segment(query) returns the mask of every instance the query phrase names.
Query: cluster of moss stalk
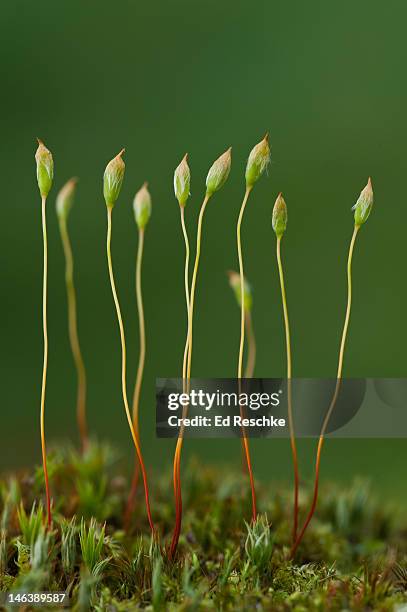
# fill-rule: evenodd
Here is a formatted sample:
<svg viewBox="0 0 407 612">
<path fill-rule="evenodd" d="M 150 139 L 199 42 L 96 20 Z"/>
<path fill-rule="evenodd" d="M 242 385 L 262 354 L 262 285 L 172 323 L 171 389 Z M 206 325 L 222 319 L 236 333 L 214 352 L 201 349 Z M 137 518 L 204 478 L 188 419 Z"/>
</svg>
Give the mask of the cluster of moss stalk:
<svg viewBox="0 0 407 612">
<path fill-rule="evenodd" d="M 151 198 L 146 182 L 134 197 L 134 213 L 139 235 L 136 263 L 136 291 L 140 342 L 139 359 L 131 411 L 127 391 L 127 360 L 125 331 L 114 276 L 111 247 L 112 235 L 112 213 L 121 191 L 125 170 L 123 150 L 107 164 L 103 179 L 103 192 L 106 205 L 107 221 L 106 255 L 111 288 L 119 329 L 122 357 L 121 382 L 124 409 L 135 448 L 135 468 L 124 517 L 124 527 L 129 527 L 134 508 L 139 474 L 143 483 L 147 516 L 153 537 L 158 538 L 151 511 L 147 473 L 142 455 L 139 426 L 139 408 L 146 350 L 146 340 L 141 279 L 145 229 L 151 216 Z M 352 287 L 351 269 L 354 246 L 359 230 L 369 216 L 374 201 L 370 178 L 354 206 L 354 229 L 349 249 L 347 269 L 348 283 L 348 301 L 339 352 L 336 387 L 322 426 L 317 449 L 313 498 L 303 524 L 299 529 L 299 472 L 293 415 L 291 386 L 292 370 L 290 328 L 281 250 L 281 243 L 287 228 L 287 205 L 281 193 L 277 196 L 272 213 L 272 227 L 276 236 L 276 259 L 281 291 L 286 347 L 288 390 L 288 416 L 294 475 L 294 495 L 291 558 L 295 555 L 315 511 L 318 497 L 319 475 L 322 448 L 328 424 L 339 393 L 351 307 Z M 190 193 L 191 174 L 186 154 L 174 172 L 174 192 L 179 205 L 181 227 L 185 248 L 184 282 L 187 322 L 182 367 L 183 391 L 189 393 L 192 365 L 194 306 L 201 251 L 201 241 L 205 211 L 210 200 L 226 183 L 231 169 L 231 147 L 213 163 L 208 173 L 197 225 L 195 258 L 191 277 L 190 272 L 190 246 L 185 220 L 185 209 Z M 245 172 L 245 189 L 236 227 L 238 272 L 229 272 L 230 283 L 235 292 L 240 309 L 240 339 L 237 363 L 237 380 L 254 376 L 256 348 L 251 312 L 252 300 L 250 287 L 245 277 L 241 230 L 245 210 L 254 186 L 267 169 L 270 161 L 270 149 L 267 135 L 250 151 Z M 67 224 L 76 186 L 76 179 L 70 179 L 58 194 L 56 206 L 66 263 L 66 285 L 68 305 L 68 328 L 73 357 L 77 372 L 77 418 L 82 450 L 86 451 L 89 443 L 86 416 L 86 375 L 78 334 L 76 299 L 73 272 L 73 257 Z M 43 298 L 43 318 L 44 352 L 40 410 L 40 427 L 48 528 L 52 527 L 52 508 L 45 434 L 45 406 L 48 358 L 47 309 L 47 270 L 48 258 L 47 243 L 46 202 L 52 186 L 54 167 L 51 153 L 40 140 L 36 156 L 37 179 L 41 197 L 42 222 L 44 253 Z M 173 484 L 175 503 L 175 521 L 171 542 L 167 552 L 170 559 L 175 558 L 182 525 L 181 457 L 183 442 L 183 429 L 181 428 L 177 439 L 173 463 Z M 256 492 L 248 436 L 242 431 L 242 450 L 249 479 L 253 525 L 257 518 Z M 243 373 L 244 346 L 247 346 L 247 364 Z"/>
</svg>

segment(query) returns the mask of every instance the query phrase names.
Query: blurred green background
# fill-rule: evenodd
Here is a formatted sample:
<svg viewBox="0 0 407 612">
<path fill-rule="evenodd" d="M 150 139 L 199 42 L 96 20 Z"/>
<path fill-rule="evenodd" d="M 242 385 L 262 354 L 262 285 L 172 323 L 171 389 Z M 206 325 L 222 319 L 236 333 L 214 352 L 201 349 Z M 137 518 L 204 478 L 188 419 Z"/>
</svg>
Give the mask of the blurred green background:
<svg viewBox="0 0 407 612">
<path fill-rule="evenodd" d="M 149 180 L 154 209 L 145 244 L 144 287 L 148 348 L 141 409 L 141 429 L 147 464 L 160 469 L 170 466 L 174 442 L 155 439 L 154 377 L 180 375 L 186 325 L 183 286 L 183 247 L 178 208 L 172 189 L 173 171 L 185 152 L 189 151 L 193 191 L 186 213 L 192 242 L 208 167 L 228 146 L 233 145 L 233 164 L 229 181 L 209 204 L 205 221 L 196 308 L 193 374 L 203 377 L 235 376 L 239 336 L 239 314 L 224 271 L 236 267 L 235 226 L 244 187 L 243 174 L 248 151 L 269 129 L 273 160 L 268 176 L 257 184 L 244 218 L 243 239 L 246 273 L 254 288 L 254 321 L 258 342 L 258 376 L 284 376 L 285 351 L 271 212 L 276 194 L 283 190 L 289 210 L 289 227 L 283 244 L 296 376 L 334 376 L 346 297 L 345 265 L 352 224 L 351 207 L 371 174 L 375 192 L 375 210 L 359 237 L 354 260 L 354 304 L 344 373 L 348 376 L 405 376 L 406 317 L 405 252 L 407 217 L 404 194 L 407 92 L 405 31 L 407 4 L 402 0 L 362 0 L 291 2 L 226 0 L 137 2 L 133 0 L 43 0 L 39 3 L 15 0 L 4 4 L 0 28 L 2 235 L 1 243 L 2 399 L 2 438 L 0 465 L 3 470 L 40 461 L 38 417 L 42 360 L 41 300 L 42 246 L 39 197 L 35 177 L 35 136 L 42 137 L 55 156 L 55 186 L 48 203 L 49 245 L 49 326 L 50 352 L 46 423 L 49 441 L 75 439 L 75 376 L 67 336 L 63 258 L 54 208 L 56 191 L 73 175 L 81 178 L 70 225 L 76 265 L 80 334 L 89 380 L 89 421 L 94 434 L 118 444 L 129 467 L 134 453 L 121 401 L 119 338 L 105 261 L 106 212 L 100 183 L 105 164 L 125 145 L 127 170 L 122 195 L 114 211 L 113 258 L 126 329 L 129 354 L 129 391 L 134 383 L 138 346 L 134 275 L 137 234 L 130 202 L 143 181 Z M 346 482 L 358 474 L 369 476 L 377 493 L 406 500 L 404 477 L 407 454 L 407 441 L 330 441 L 324 449 L 323 478 L 334 476 Z M 254 471 L 262 480 L 292 477 L 288 442 L 252 441 Z M 188 441 L 184 455 L 198 454 L 205 461 L 240 464 L 239 441 Z M 301 443 L 303 478 L 312 476 L 314 442 Z"/>
</svg>

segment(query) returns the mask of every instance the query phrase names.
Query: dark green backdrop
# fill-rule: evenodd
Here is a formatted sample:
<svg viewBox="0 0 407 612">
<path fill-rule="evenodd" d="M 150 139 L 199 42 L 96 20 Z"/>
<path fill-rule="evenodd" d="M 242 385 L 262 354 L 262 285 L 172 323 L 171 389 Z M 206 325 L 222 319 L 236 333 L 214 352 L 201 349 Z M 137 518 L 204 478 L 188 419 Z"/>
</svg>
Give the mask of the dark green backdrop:
<svg viewBox="0 0 407 612">
<path fill-rule="evenodd" d="M 145 179 L 150 183 L 154 209 L 146 240 L 144 283 L 148 347 L 141 411 L 143 445 L 148 463 L 163 466 L 170 464 L 173 443 L 154 439 L 154 377 L 179 375 L 186 326 L 183 287 L 183 249 L 177 204 L 172 191 L 173 169 L 188 150 L 193 181 L 186 215 L 192 237 L 208 167 L 229 145 L 233 145 L 233 165 L 229 181 L 209 204 L 205 222 L 196 306 L 194 373 L 200 376 L 233 376 L 236 368 L 240 316 L 225 277 L 225 269 L 236 267 L 235 225 L 243 189 L 244 162 L 251 148 L 269 129 L 273 159 L 269 175 L 257 185 L 244 219 L 243 242 L 247 275 L 254 286 L 254 319 L 259 345 L 257 374 L 264 376 L 284 375 L 285 356 L 281 309 L 270 220 L 275 195 L 282 189 L 289 207 L 289 225 L 284 245 L 295 376 L 334 376 L 346 295 L 346 253 L 352 229 L 351 207 L 370 173 L 375 191 L 375 210 L 359 237 L 354 260 L 354 303 L 345 368 L 346 376 L 405 376 L 406 318 L 405 255 L 407 212 L 405 202 L 407 84 L 405 34 L 407 6 L 404 0 L 297 1 L 183 0 L 144 2 L 133 0 L 43 0 L 39 3 L 15 0 L 2 6 L 0 41 L 1 73 L 1 201 L 2 440 L 0 463 L 4 469 L 40 460 L 38 426 L 42 350 L 41 317 L 42 250 L 39 201 L 34 169 L 35 136 L 43 138 L 55 156 L 55 186 L 48 204 L 49 240 L 49 322 L 50 356 L 46 422 L 49 439 L 76 438 L 74 416 L 75 376 L 67 338 L 63 261 L 54 208 L 56 191 L 72 174 L 81 178 L 70 226 L 75 255 L 81 338 L 89 376 L 89 419 L 94 433 L 119 444 L 130 464 L 132 446 L 121 402 L 119 340 L 105 263 L 105 213 L 100 183 L 106 162 L 125 145 L 127 169 L 122 195 L 114 212 L 113 257 L 126 326 L 129 352 L 129 388 L 134 379 L 138 346 L 134 283 L 134 269 L 137 234 L 131 211 L 132 196 Z M 365 473 L 390 496 L 403 496 L 407 443 L 403 441 L 328 442 L 322 475 L 334 474 L 346 481 Z M 291 471 L 288 443 L 252 442 L 255 473 L 262 478 L 287 478 Z M 187 455 L 194 452 L 212 461 L 240 461 L 238 443 L 207 441 L 186 443 Z M 305 477 L 312 473 L 312 444 L 302 445 Z"/>
</svg>

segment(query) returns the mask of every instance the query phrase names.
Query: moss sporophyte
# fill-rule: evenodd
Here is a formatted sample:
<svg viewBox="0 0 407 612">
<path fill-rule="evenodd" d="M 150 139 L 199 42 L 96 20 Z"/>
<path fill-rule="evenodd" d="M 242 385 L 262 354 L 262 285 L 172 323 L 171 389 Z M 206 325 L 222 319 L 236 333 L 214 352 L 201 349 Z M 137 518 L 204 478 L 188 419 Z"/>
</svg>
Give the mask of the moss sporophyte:
<svg viewBox="0 0 407 612">
<path fill-rule="evenodd" d="M 185 288 L 186 307 L 187 313 L 187 329 L 189 329 L 189 277 L 189 267 L 190 251 L 189 240 L 185 222 L 185 207 L 190 194 L 190 169 L 188 163 L 188 155 L 187 152 L 174 172 L 174 190 L 175 196 L 179 203 L 181 226 L 185 244 L 184 284 Z M 183 367 L 182 372 L 184 391 L 186 391 L 186 371 L 188 355 L 188 332 L 187 330 L 183 360 Z"/>
<path fill-rule="evenodd" d="M 125 170 L 125 165 L 122 157 L 124 148 L 118 155 L 109 162 L 105 170 L 103 180 L 103 189 L 107 212 L 107 237 L 106 248 L 110 283 L 117 316 L 120 335 L 122 356 L 122 365 L 121 380 L 123 401 L 126 415 L 141 469 L 145 496 L 147 514 L 151 530 L 154 534 L 154 526 L 151 514 L 147 476 L 138 435 L 134 426 L 127 395 L 127 383 L 126 379 L 127 359 L 125 335 L 120 305 L 115 284 L 112 262 L 111 249 L 112 221 L 112 211 L 121 191 Z"/>
<path fill-rule="evenodd" d="M 134 511 L 137 482 L 140 474 L 143 482 L 147 518 L 152 534 L 154 602 L 160 601 L 159 586 L 162 574 L 171 566 L 176 572 L 177 562 L 169 564 L 163 559 L 151 513 L 149 488 L 140 439 L 140 403 L 146 357 L 146 332 L 142 285 L 142 278 L 145 237 L 152 211 L 152 201 L 147 183 L 143 184 L 134 197 L 132 211 L 138 235 L 138 241 L 135 265 L 135 288 L 139 333 L 139 353 L 131 411 L 127 394 L 127 356 L 125 330 L 114 276 L 111 251 L 113 210 L 120 195 L 125 173 L 124 149 L 107 164 L 103 177 L 103 191 L 107 213 L 106 251 L 110 283 L 119 328 L 121 348 L 121 389 L 125 413 L 135 449 L 135 467 L 126 506 L 121 504 L 117 514 L 123 517 L 124 537 L 129 537 L 131 519 L 138 516 Z M 281 246 L 287 230 L 288 219 L 286 202 L 281 192 L 275 201 L 271 221 L 276 237 L 276 256 L 281 295 L 286 351 L 288 421 L 294 470 L 294 503 L 290 554 L 293 559 L 301 544 L 308 545 L 303 539 L 316 510 L 318 498 L 321 454 L 328 425 L 339 395 L 352 303 L 352 258 L 359 230 L 369 218 L 373 205 L 373 190 L 370 178 L 353 207 L 354 225 L 347 258 L 347 303 L 339 350 L 335 390 L 329 404 L 319 435 L 316 457 L 314 484 L 308 512 L 303 523 L 299 525 L 299 473 L 292 401 L 292 352 L 285 279 Z M 43 250 L 42 317 L 44 346 L 40 406 L 40 427 L 42 458 L 41 482 L 45 483 L 45 513 L 41 504 L 32 506 L 31 515 L 27 511 L 27 506 L 21 506 L 17 514 L 22 538 L 18 542 L 18 566 L 34 569 L 50 559 L 51 542 L 55 535 L 52 524 L 59 525 L 61 520 L 57 512 L 53 518 L 50 488 L 50 475 L 56 473 L 47 450 L 45 430 L 45 413 L 48 361 L 47 293 L 48 287 L 48 255 L 46 203 L 53 184 L 54 166 L 52 154 L 40 140 L 35 156 L 37 181 L 41 199 Z M 100 453 L 95 463 L 94 446 L 89 440 L 86 412 L 86 374 L 79 340 L 76 295 L 74 281 L 74 260 L 68 228 L 68 222 L 75 196 L 77 179 L 70 179 L 59 192 L 56 201 L 56 209 L 65 259 L 65 276 L 68 307 L 68 326 L 70 343 L 77 374 L 77 420 L 83 451 L 77 462 L 88 480 L 76 484 L 76 494 L 81 515 L 91 518 L 99 509 L 106 519 L 106 480 L 99 477 L 90 466 L 101 466 Z M 196 231 L 196 247 L 193 270 L 190 276 L 190 249 L 185 212 L 190 193 L 191 174 L 186 153 L 175 170 L 173 186 L 180 213 L 180 224 L 185 250 L 183 270 L 186 311 L 186 328 L 182 365 L 182 386 L 184 395 L 192 394 L 191 385 L 194 327 L 194 311 L 201 252 L 203 221 L 209 200 L 225 185 L 231 171 L 231 151 L 230 147 L 212 164 L 207 175 L 205 192 L 199 212 Z M 256 359 L 256 344 L 252 319 L 252 290 L 245 276 L 241 232 L 243 218 L 252 189 L 264 173 L 270 161 L 270 148 L 267 135 L 250 151 L 245 172 L 245 190 L 236 224 L 236 239 L 239 270 L 229 272 L 229 281 L 240 309 L 240 339 L 237 366 L 237 376 L 240 395 L 242 378 L 253 378 Z M 95 593 L 92 578 L 107 562 L 102 553 L 109 540 L 109 531 L 97 525 L 93 518 L 88 525 L 73 518 L 61 524 L 61 562 L 67 577 L 73 573 L 79 548 L 74 541 L 78 533 L 83 563 L 80 581 L 82 592 Z M 247 526 L 248 534 L 245 549 L 248 558 L 265 572 L 273 550 L 268 519 L 258 514 L 248 437 L 243 429 L 242 448 L 250 484 L 251 522 Z M 168 559 L 175 561 L 180 536 L 183 516 L 181 478 L 181 464 L 184 424 L 189 408 L 188 402 L 183 409 L 173 460 L 172 474 L 175 503 L 175 521 L 168 549 Z M 10 556 L 4 534 L 5 527 L 10 521 L 10 507 L 19 501 L 20 491 L 11 485 L 7 496 L 0 487 L 3 502 L 0 520 L 0 568 L 7 567 Z M 243 373 L 243 361 L 245 348 L 247 352 L 246 365 Z M 52 480 L 53 490 L 58 486 L 58 477 Z M 161 521 L 168 524 L 169 510 Z M 58 499 L 58 513 L 65 502 Z M 261 552 L 257 547 L 257 542 L 264 542 Z M 143 583 L 145 591 L 151 588 Z"/>
<path fill-rule="evenodd" d="M 138 230 L 138 246 L 136 260 L 136 276 L 135 281 L 137 306 L 139 326 L 139 358 L 136 378 L 133 397 L 133 406 L 132 413 L 134 429 L 140 445 L 139 420 L 139 412 L 140 396 L 144 370 L 146 351 L 146 341 L 145 322 L 142 289 L 142 262 L 143 258 L 145 230 L 151 216 L 152 210 L 152 202 L 147 183 L 144 183 L 142 187 L 138 190 L 134 198 L 133 204 L 133 208 L 135 220 Z M 136 453 L 131 487 L 126 507 L 124 522 L 126 529 L 129 525 L 131 516 L 133 510 L 137 487 L 139 471 L 139 461 Z"/>
<path fill-rule="evenodd" d="M 56 204 L 56 209 L 65 260 L 65 279 L 68 308 L 68 327 L 70 343 L 77 374 L 77 396 L 76 409 L 78 428 L 83 452 L 85 452 L 89 444 L 87 420 L 86 415 L 86 372 L 79 340 L 77 317 L 77 307 L 76 292 L 74 282 L 74 261 L 71 243 L 68 230 L 68 218 L 73 204 L 77 182 L 77 178 L 72 178 L 64 185 L 57 195 Z"/>
<path fill-rule="evenodd" d="M 240 281 L 240 291 L 241 295 L 240 300 L 241 315 L 240 326 L 240 340 L 237 373 L 237 378 L 240 380 L 242 376 L 246 318 L 244 300 L 244 270 L 241 240 L 241 227 L 244 213 L 249 197 L 254 185 L 264 172 L 270 161 L 270 150 L 268 140 L 268 134 L 266 134 L 262 141 L 255 146 L 250 153 L 246 166 L 245 177 L 246 183 L 246 187 L 237 222 L 236 234 L 237 236 L 237 247 Z M 252 502 L 252 521 L 256 520 L 257 513 L 255 489 L 248 438 L 243 430 L 241 440 L 246 459 L 250 483 Z"/>
<path fill-rule="evenodd" d="M 231 167 L 231 147 L 212 164 L 206 180 L 206 192 L 201 207 L 198 218 L 195 260 L 189 296 L 188 313 L 188 326 L 186 348 L 184 352 L 183 373 L 183 380 L 188 393 L 190 383 L 192 359 L 193 335 L 193 323 L 195 292 L 200 259 L 202 227 L 205 210 L 210 199 L 225 183 L 229 175 Z M 173 480 L 176 512 L 174 529 L 169 552 L 170 559 L 174 557 L 178 544 L 182 520 L 182 498 L 180 468 L 183 439 L 183 430 L 181 427 L 177 440 L 173 464 Z M 183 172 L 186 173 L 189 192 L 190 173 L 184 166 Z M 174 182 L 177 198 L 177 183 L 175 178 Z M 187 258 L 185 268 L 187 276 Z M 189 247 L 187 247 L 187 256 L 189 253 Z M 185 283 L 187 292 L 187 281 Z"/>
<path fill-rule="evenodd" d="M 284 275 L 281 254 L 281 241 L 286 231 L 288 218 L 286 202 L 280 192 L 275 202 L 272 214 L 272 226 L 277 238 L 277 261 L 280 283 L 283 310 L 286 347 L 287 369 L 287 396 L 288 418 L 290 437 L 290 442 L 293 460 L 294 478 L 294 497 L 293 520 L 293 529 L 292 538 L 294 543 L 297 537 L 299 505 L 299 477 L 298 460 L 294 427 L 292 405 L 292 383 L 291 385 L 292 371 L 291 344 L 289 319 L 288 312 Z"/>
<path fill-rule="evenodd" d="M 302 528 L 292 547 L 291 553 L 291 557 L 294 557 L 299 546 L 315 512 L 318 499 L 320 467 L 322 449 L 326 431 L 332 413 L 335 407 L 339 393 L 342 378 L 344 355 L 350 318 L 352 302 L 352 261 L 355 242 L 359 231 L 361 227 L 367 220 L 371 212 L 374 200 L 371 180 L 369 176 L 367 184 L 362 191 L 353 208 L 354 212 L 354 227 L 348 252 L 347 267 L 347 303 L 345 317 L 340 344 L 336 380 L 335 390 L 324 420 L 322 426 L 318 443 L 316 456 L 314 488 L 313 496 L 310 509 L 307 515 Z"/>
<path fill-rule="evenodd" d="M 47 295 L 48 273 L 48 247 L 47 234 L 46 211 L 46 204 L 47 198 L 52 186 L 54 173 L 54 165 L 52 153 L 45 146 L 41 140 L 38 140 L 38 147 L 35 156 L 36 164 L 37 182 L 41 197 L 42 224 L 43 244 L 43 291 L 42 302 L 43 324 L 43 364 L 40 409 L 40 428 L 43 468 L 46 494 L 46 500 L 48 528 L 51 528 L 52 522 L 50 490 L 49 485 L 49 478 L 47 466 L 47 458 L 45 428 L 45 404 L 47 377 L 48 361 L 48 337 L 47 314 Z"/>
</svg>

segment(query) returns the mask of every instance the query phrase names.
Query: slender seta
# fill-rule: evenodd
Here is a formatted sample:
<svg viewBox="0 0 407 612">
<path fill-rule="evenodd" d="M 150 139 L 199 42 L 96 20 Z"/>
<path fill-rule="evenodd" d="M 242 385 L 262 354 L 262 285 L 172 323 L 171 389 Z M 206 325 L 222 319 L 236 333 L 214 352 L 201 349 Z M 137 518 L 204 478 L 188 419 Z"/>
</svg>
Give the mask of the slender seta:
<svg viewBox="0 0 407 612">
<path fill-rule="evenodd" d="M 47 198 L 52 186 L 54 173 L 54 164 L 52 154 L 45 146 L 42 141 L 38 140 L 38 147 L 35 155 L 36 165 L 37 181 L 41 198 L 42 231 L 43 237 L 43 284 L 42 307 L 43 329 L 43 363 L 41 393 L 40 408 L 40 431 L 43 467 L 46 494 L 47 522 L 49 530 L 52 525 L 52 517 L 49 478 L 47 464 L 47 459 L 45 429 L 45 405 L 48 363 L 48 337 L 47 314 L 47 295 L 48 273 L 48 249 L 46 215 L 46 206 Z"/>
<path fill-rule="evenodd" d="M 136 260 L 136 296 L 139 327 L 139 340 L 140 344 L 138 365 L 134 390 L 132 413 L 134 429 L 140 446 L 139 419 L 139 412 L 140 396 L 144 370 L 146 351 L 146 342 L 145 321 L 142 288 L 142 266 L 144 247 L 145 230 L 151 216 L 152 205 L 151 198 L 148 188 L 148 184 L 144 183 L 135 196 L 133 203 L 133 207 L 135 220 L 138 230 L 138 246 Z M 125 528 L 128 529 L 132 512 L 133 512 L 139 474 L 139 462 L 136 452 L 131 487 L 126 506 L 124 521 Z"/>
<path fill-rule="evenodd" d="M 287 302 L 284 275 L 281 254 L 281 241 L 287 226 L 287 207 L 284 199 L 281 193 L 277 197 L 273 210 L 272 219 L 272 226 L 277 238 L 277 247 L 276 252 L 283 310 L 286 345 L 287 373 L 287 390 L 288 420 L 289 426 L 290 442 L 293 460 L 294 478 L 294 493 L 293 526 L 292 539 L 294 544 L 297 536 L 299 505 L 298 507 L 299 490 L 299 477 L 298 460 L 292 406 L 292 367 L 291 346 L 290 329 Z"/>
<path fill-rule="evenodd" d="M 189 393 L 192 361 L 193 331 L 193 319 L 195 295 L 201 248 L 201 240 L 203 219 L 207 204 L 214 193 L 221 189 L 229 176 L 231 165 L 231 147 L 212 164 L 206 179 L 206 192 L 201 207 L 198 219 L 196 246 L 196 253 L 189 298 L 188 321 L 188 328 L 186 346 L 184 353 L 183 370 L 183 385 Z M 177 549 L 182 523 L 182 497 L 180 469 L 183 440 L 183 427 L 181 427 L 178 435 L 173 464 L 173 482 L 175 501 L 175 524 L 169 551 L 169 558 L 173 559 Z M 189 196 L 189 168 L 187 184 L 181 183 Z M 175 177 L 174 183 L 176 196 L 178 182 Z M 184 418 L 189 407 L 185 406 L 183 413 Z"/>
<path fill-rule="evenodd" d="M 251 192 L 255 184 L 264 172 L 270 161 L 270 150 L 268 140 L 268 133 L 251 151 L 247 162 L 245 175 L 246 187 L 238 218 L 236 230 L 240 283 L 240 307 L 241 311 L 240 330 L 240 341 L 238 359 L 237 377 L 239 382 L 239 395 L 241 391 L 241 383 L 243 367 L 243 356 L 245 341 L 246 316 L 244 300 L 244 269 L 241 239 L 241 227 L 244 213 Z M 244 430 L 242 430 L 242 446 L 245 454 L 250 484 L 252 504 L 252 521 L 256 521 L 257 513 L 256 496 L 254 480 L 250 454 L 249 441 Z"/>
<path fill-rule="evenodd" d="M 322 426 L 318 443 L 316 457 L 314 487 L 313 496 L 310 509 L 300 532 L 295 541 L 291 550 L 291 559 L 295 556 L 297 550 L 303 538 L 307 528 L 315 512 L 318 498 L 321 455 L 326 431 L 332 413 L 336 404 L 340 388 L 342 376 L 344 355 L 347 337 L 350 318 L 352 301 L 352 261 L 355 242 L 359 231 L 361 227 L 367 220 L 370 214 L 374 201 L 371 179 L 369 178 L 367 184 L 362 191 L 357 201 L 352 210 L 354 210 L 354 228 L 349 247 L 347 265 L 347 304 L 339 351 L 338 364 L 335 389 L 333 396 L 324 420 Z"/>
<path fill-rule="evenodd" d="M 86 412 L 86 372 L 79 340 L 77 317 L 76 292 L 74 282 L 74 262 L 72 249 L 68 229 L 68 217 L 73 204 L 77 181 L 77 178 L 72 178 L 61 189 L 58 194 L 56 202 L 56 209 L 60 233 L 65 259 L 65 279 L 68 309 L 68 329 L 71 349 L 76 370 L 77 376 L 77 394 L 76 411 L 78 427 L 81 443 L 82 453 L 88 448 L 89 442 Z"/>
<path fill-rule="evenodd" d="M 189 240 L 185 222 L 185 207 L 190 194 L 190 169 L 188 163 L 188 154 L 185 155 L 177 167 L 174 173 L 174 192 L 179 204 L 181 225 L 185 246 L 184 282 L 187 314 L 187 329 L 189 329 L 189 267 L 190 251 Z M 183 377 L 183 391 L 186 392 L 186 370 L 188 355 L 188 330 L 187 332 L 183 360 L 182 379 Z"/>
<path fill-rule="evenodd" d="M 143 481 L 145 496 L 146 509 L 149 523 L 152 533 L 155 534 L 154 526 L 150 509 L 149 490 L 146 471 L 138 437 L 134 426 L 127 395 L 126 370 L 126 345 L 124 328 L 121 311 L 116 289 L 112 264 L 111 247 L 112 221 L 112 211 L 120 193 L 123 181 L 125 169 L 125 165 L 122 157 L 124 148 L 118 155 L 109 162 L 104 172 L 103 183 L 104 196 L 107 210 L 107 235 L 106 248 L 109 276 L 113 298 L 115 306 L 120 334 L 122 357 L 122 366 L 121 379 L 123 400 L 126 416 L 133 440 L 141 470 Z"/>
</svg>

